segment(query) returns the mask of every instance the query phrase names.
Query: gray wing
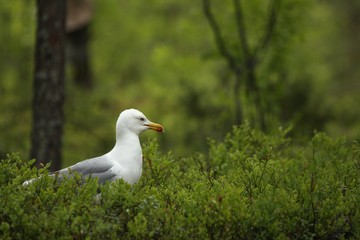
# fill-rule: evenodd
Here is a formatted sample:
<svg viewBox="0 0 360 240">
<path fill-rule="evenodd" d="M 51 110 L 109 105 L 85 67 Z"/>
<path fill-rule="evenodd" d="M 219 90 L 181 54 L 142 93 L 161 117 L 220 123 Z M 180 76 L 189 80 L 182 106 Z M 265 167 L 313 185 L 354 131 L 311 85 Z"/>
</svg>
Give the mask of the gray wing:
<svg viewBox="0 0 360 240">
<path fill-rule="evenodd" d="M 89 177 L 96 177 L 98 178 L 98 182 L 101 184 L 112 179 L 112 178 L 116 176 L 117 175 L 113 173 L 109 170 L 115 165 L 113 163 L 108 160 L 105 156 L 101 156 L 101 157 L 92 158 L 92 159 L 85 160 L 76 164 L 60 170 L 56 172 L 59 173 L 63 175 L 69 175 L 72 171 L 76 171 L 77 172 L 81 175 L 83 179 L 85 179 Z"/>
</svg>

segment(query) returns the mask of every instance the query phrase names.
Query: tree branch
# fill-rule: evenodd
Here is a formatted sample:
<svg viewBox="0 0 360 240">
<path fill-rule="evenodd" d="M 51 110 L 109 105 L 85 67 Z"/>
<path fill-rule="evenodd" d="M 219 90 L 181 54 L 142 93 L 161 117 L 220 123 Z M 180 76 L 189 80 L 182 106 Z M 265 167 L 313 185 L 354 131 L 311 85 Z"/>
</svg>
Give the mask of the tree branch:
<svg viewBox="0 0 360 240">
<path fill-rule="evenodd" d="M 235 17 L 237 26 L 237 30 L 239 35 L 241 45 L 245 60 L 246 61 L 251 57 L 250 55 L 250 51 L 247 39 L 247 33 L 242 10 L 240 0 L 233 0 L 234 7 L 235 11 Z"/>
<path fill-rule="evenodd" d="M 260 93 L 256 76 L 256 61 L 255 56 L 256 58 L 255 52 L 251 50 L 248 41 L 248 36 L 242 8 L 241 4 L 241 0 L 233 0 L 233 3 L 235 11 L 235 18 L 241 46 L 243 53 L 243 57 L 245 65 L 245 77 L 246 75 L 245 82 L 246 86 L 245 90 L 249 97 L 252 95 L 255 106 L 258 112 L 258 120 L 260 124 L 261 129 L 265 130 L 266 126 L 265 127 L 265 122 L 261 100 Z"/>
<path fill-rule="evenodd" d="M 254 51 L 254 57 L 256 57 L 261 50 L 264 50 L 268 47 L 271 40 L 274 34 L 274 30 L 276 26 L 278 17 L 278 13 L 277 9 L 279 8 L 279 0 L 272 0 L 270 4 L 269 5 L 267 23 L 267 27 L 265 28 L 263 37 L 262 37 Z"/>
<path fill-rule="evenodd" d="M 220 53 L 226 60 L 230 69 L 234 71 L 236 71 L 237 67 L 236 60 L 233 55 L 231 55 L 227 48 L 224 40 L 219 26 L 212 12 L 211 11 L 211 5 L 210 0 L 203 0 L 203 8 L 204 14 L 206 18 L 208 21 L 213 33 L 218 50 Z"/>
</svg>

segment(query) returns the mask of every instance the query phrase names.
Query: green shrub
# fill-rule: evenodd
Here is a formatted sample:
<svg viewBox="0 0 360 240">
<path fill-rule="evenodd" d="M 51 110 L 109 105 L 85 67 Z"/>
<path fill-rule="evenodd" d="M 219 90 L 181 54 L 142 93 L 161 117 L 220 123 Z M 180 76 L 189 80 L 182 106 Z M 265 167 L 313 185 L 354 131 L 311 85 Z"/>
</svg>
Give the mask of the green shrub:
<svg viewBox="0 0 360 240">
<path fill-rule="evenodd" d="M 360 148 L 358 143 L 349 144 L 344 140 L 334 140 L 321 133 L 316 134 L 307 146 L 296 146 L 291 140 L 286 138 L 286 131 L 280 131 L 269 136 L 245 125 L 233 129 L 222 142 L 211 141 L 208 155 L 196 154 L 186 158 L 174 158 L 171 153 L 165 154 L 160 153 L 156 142 L 151 141 L 144 144 L 144 173 L 139 183 L 132 186 L 120 181 L 99 186 L 94 178 L 84 184 L 75 172 L 73 177 L 60 182 L 48 175 L 47 167 L 39 170 L 30 167 L 32 162 L 23 161 L 13 154 L 0 162 L 0 239 L 7 239 L 260 239 L 360 239 Z M 28 186 L 21 185 L 26 179 L 40 177 Z"/>
</svg>

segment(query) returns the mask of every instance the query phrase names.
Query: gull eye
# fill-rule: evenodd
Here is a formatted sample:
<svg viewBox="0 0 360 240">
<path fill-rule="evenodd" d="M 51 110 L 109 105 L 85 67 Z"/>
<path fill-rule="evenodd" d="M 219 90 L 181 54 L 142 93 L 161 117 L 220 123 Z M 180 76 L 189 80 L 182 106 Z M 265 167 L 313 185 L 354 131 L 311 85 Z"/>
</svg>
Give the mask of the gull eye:
<svg viewBox="0 0 360 240">
<path fill-rule="evenodd" d="M 146 119 L 142 117 L 138 118 L 140 119 L 140 121 L 144 122 L 145 120 Z"/>
</svg>

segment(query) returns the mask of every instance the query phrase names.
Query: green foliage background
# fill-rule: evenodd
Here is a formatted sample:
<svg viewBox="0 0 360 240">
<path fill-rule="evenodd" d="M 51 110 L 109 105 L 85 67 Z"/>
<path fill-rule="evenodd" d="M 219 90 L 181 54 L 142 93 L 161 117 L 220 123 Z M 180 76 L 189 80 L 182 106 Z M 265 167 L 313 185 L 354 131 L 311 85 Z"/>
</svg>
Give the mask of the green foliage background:
<svg viewBox="0 0 360 240">
<path fill-rule="evenodd" d="M 156 0 L 146 3 L 111 0 L 107 1 L 95 1 L 95 13 L 91 28 L 91 60 L 95 86 L 91 92 L 75 86 L 71 80 L 71 69 L 67 70 L 66 93 L 66 120 L 63 152 L 65 165 L 106 152 L 111 148 L 114 142 L 114 127 L 117 116 L 123 109 L 131 107 L 139 108 L 152 120 L 163 124 L 168 131 L 158 139 L 163 150 L 172 149 L 175 155 L 182 156 L 198 151 L 205 151 L 208 137 L 220 139 L 230 130 L 234 120 L 233 78 L 216 49 L 211 31 L 202 12 L 201 1 L 166 1 Z M 327 131 L 330 135 L 347 136 L 351 139 L 359 139 L 359 111 L 355 110 L 359 101 L 359 53 L 352 29 L 357 23 L 349 13 L 359 11 L 355 3 L 337 1 L 321 2 L 286 0 L 283 6 L 284 13 L 279 21 L 279 28 L 269 50 L 262 58 L 263 63 L 257 72 L 266 105 L 267 120 L 272 128 L 294 125 L 293 135 L 311 135 L 314 129 Z M 29 137 L 31 122 L 31 105 L 35 19 L 35 1 L 9 1 L 1 0 L 0 15 L 1 32 L 0 37 L 0 98 L 0 152 L 2 156 L 9 152 L 20 152 L 21 156 L 26 158 L 29 150 Z M 244 5 L 250 39 L 256 39 L 263 27 L 264 13 L 263 0 Z M 229 42 L 239 41 L 232 28 L 233 22 L 231 2 L 225 1 L 220 6 L 215 2 L 215 13 Z M 251 112 L 251 106 L 243 105 L 245 111 Z M 234 47 L 231 51 L 239 51 Z M 151 135 L 145 134 L 145 139 Z"/>
</svg>

